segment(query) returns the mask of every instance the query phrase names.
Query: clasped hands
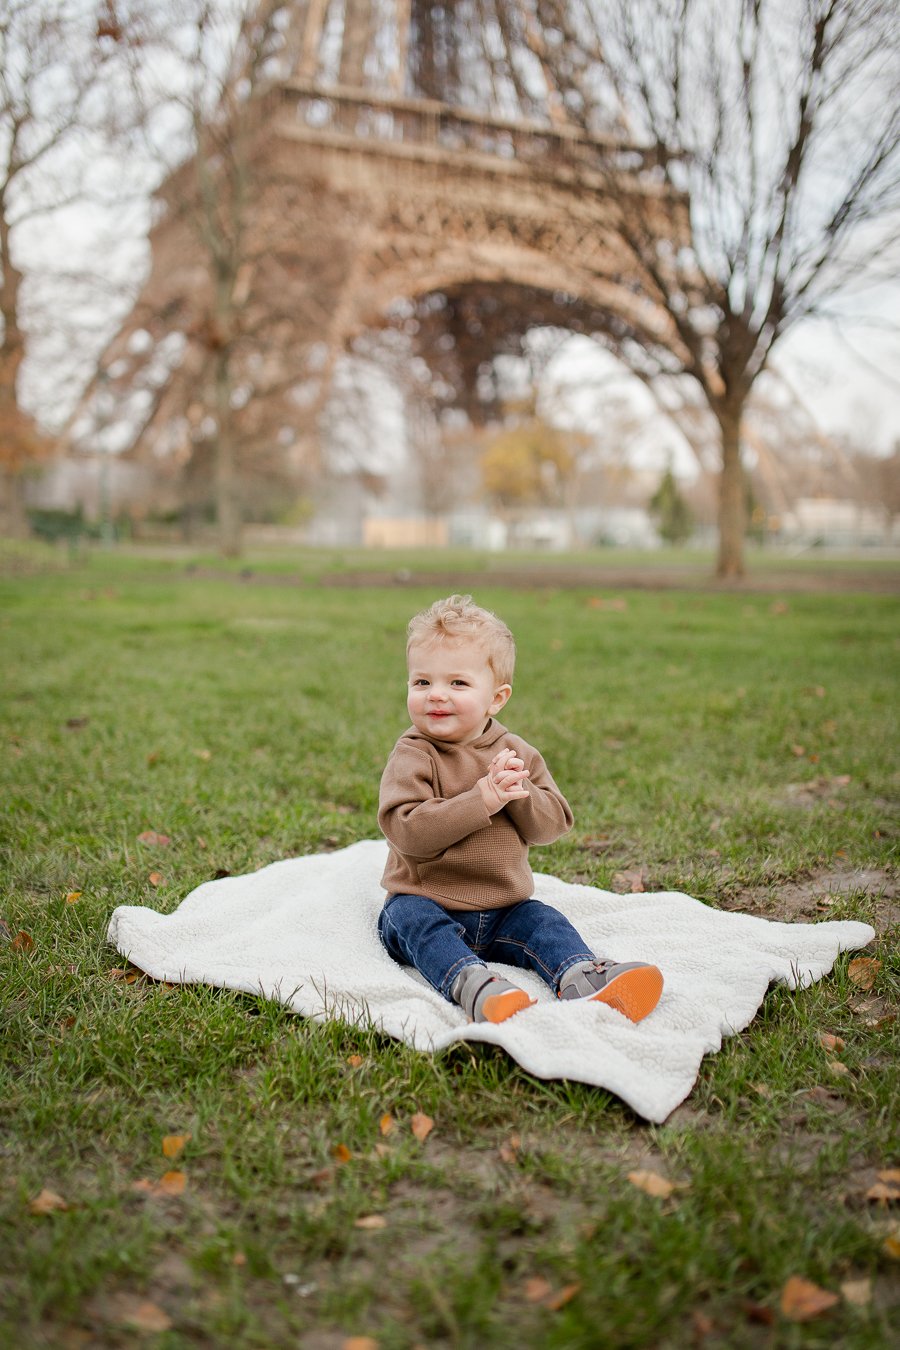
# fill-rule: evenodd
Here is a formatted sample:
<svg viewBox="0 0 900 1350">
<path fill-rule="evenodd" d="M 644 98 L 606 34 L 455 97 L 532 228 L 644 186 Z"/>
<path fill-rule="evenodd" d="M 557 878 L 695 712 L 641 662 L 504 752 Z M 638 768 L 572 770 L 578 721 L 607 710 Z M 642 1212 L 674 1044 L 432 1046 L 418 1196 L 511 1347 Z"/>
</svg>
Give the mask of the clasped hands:
<svg viewBox="0 0 900 1350">
<path fill-rule="evenodd" d="M 519 799 L 527 798 L 529 794 L 525 781 L 530 774 L 523 761 L 510 747 L 505 747 L 496 754 L 490 764 L 487 774 L 477 781 L 488 811 L 493 814 L 500 810 L 509 802 Z"/>
</svg>

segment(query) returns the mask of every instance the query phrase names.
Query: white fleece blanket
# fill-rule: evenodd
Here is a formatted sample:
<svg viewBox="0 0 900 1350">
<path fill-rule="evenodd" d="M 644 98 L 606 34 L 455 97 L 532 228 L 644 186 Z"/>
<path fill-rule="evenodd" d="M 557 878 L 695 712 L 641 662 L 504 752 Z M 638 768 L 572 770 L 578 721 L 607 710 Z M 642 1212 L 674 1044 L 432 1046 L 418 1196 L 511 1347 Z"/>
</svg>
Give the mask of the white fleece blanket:
<svg viewBox="0 0 900 1350">
<path fill-rule="evenodd" d="M 422 1051 L 437 1052 L 459 1040 L 499 1044 L 530 1073 L 540 1078 L 573 1079 L 610 1090 L 648 1121 L 662 1122 L 690 1092 L 704 1054 L 719 1050 L 723 1038 L 748 1026 L 773 981 L 801 988 L 829 973 L 839 952 L 864 946 L 874 937 L 874 929 L 860 922 L 776 923 L 743 914 L 717 911 L 686 895 L 672 892 L 619 895 L 537 874 L 534 895 L 564 911 L 596 953 L 616 959 L 646 959 L 662 968 L 666 985 L 658 1008 L 639 1025 L 601 1004 L 560 1002 L 537 977 L 517 970 L 511 975 L 539 1001 L 500 1026 L 468 1024 L 462 1011 L 435 993 L 414 970 L 397 965 L 382 948 L 375 926 L 384 895 L 379 883 L 387 851 L 383 840 L 367 840 L 339 851 L 277 862 L 254 873 L 204 883 L 191 892 L 170 916 L 139 906 L 119 906 L 112 915 L 107 937 L 121 954 L 155 979 L 230 988 L 279 1000 L 296 1012 L 320 1021 L 335 1017 L 372 1025 Z"/>
</svg>

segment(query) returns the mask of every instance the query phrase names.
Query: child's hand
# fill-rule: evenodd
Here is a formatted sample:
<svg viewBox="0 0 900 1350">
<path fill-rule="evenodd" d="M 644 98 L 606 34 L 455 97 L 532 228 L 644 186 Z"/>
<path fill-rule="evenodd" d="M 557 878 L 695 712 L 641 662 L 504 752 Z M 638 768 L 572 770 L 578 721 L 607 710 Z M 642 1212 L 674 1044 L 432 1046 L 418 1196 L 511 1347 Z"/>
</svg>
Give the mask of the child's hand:
<svg viewBox="0 0 900 1350">
<path fill-rule="evenodd" d="M 491 762 L 488 772 L 478 783 L 487 808 L 492 815 L 511 801 L 528 797 L 529 793 L 525 781 L 529 772 L 526 768 L 523 760 L 511 749 L 507 747 L 498 752 Z"/>
</svg>

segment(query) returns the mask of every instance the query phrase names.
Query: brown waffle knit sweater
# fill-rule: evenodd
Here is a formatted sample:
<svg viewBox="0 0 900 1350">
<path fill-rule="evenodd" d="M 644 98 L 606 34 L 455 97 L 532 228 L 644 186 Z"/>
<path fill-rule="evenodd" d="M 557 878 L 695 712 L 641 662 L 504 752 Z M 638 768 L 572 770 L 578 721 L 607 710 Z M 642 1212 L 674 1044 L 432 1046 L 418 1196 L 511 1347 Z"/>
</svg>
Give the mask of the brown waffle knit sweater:
<svg viewBox="0 0 900 1350">
<path fill-rule="evenodd" d="M 379 824 L 390 845 L 389 859 L 381 882 L 389 894 L 404 893 L 426 895 L 452 911 L 506 907 L 532 896 L 533 879 L 528 860 L 528 845 L 551 844 L 573 826 L 573 815 L 538 751 L 492 718 L 480 737 L 465 746 L 434 741 L 412 727 L 397 741 L 384 771 L 380 789 Z M 529 769 L 528 798 L 512 801 L 493 816 L 487 811 L 476 781 L 487 773 L 492 757 L 503 747 L 511 747 Z"/>
</svg>

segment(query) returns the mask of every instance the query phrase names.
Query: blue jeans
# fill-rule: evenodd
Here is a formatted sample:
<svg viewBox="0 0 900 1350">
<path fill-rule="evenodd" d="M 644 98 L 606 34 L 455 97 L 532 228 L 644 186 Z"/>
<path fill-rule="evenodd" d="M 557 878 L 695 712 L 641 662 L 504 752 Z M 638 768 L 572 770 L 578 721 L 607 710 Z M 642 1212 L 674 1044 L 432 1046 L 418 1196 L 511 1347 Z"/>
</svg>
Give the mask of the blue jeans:
<svg viewBox="0 0 900 1350">
<path fill-rule="evenodd" d="M 398 963 L 414 966 L 437 991 L 451 1001 L 450 989 L 461 970 L 468 964 L 484 964 L 492 960 L 534 971 L 555 990 L 566 970 L 578 963 L 595 957 L 566 917 L 551 906 L 530 898 L 508 907 L 482 910 L 449 910 L 424 895 L 396 894 L 388 898 L 379 916 L 378 929 L 385 948 Z"/>
</svg>

